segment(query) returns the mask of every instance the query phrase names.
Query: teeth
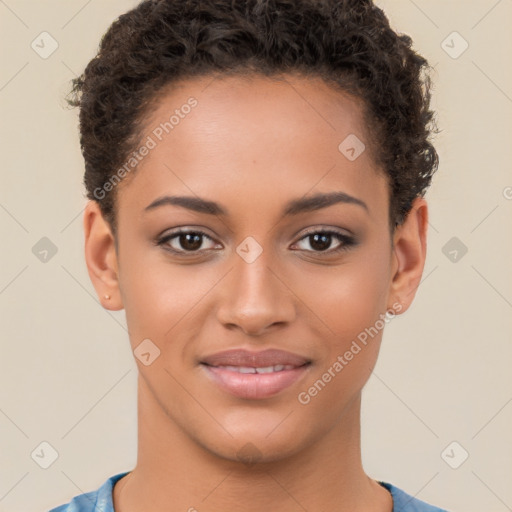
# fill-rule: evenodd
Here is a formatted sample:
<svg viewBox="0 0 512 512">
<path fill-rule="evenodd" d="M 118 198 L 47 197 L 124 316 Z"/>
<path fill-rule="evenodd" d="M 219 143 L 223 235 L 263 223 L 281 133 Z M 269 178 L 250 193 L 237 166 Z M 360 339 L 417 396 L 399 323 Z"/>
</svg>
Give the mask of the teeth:
<svg viewBox="0 0 512 512">
<path fill-rule="evenodd" d="M 269 367 L 264 367 L 256 368 L 256 372 L 259 374 L 266 373 L 270 373 L 276 371 L 281 371 L 276 369 L 279 367 L 267 366 Z"/>
<path fill-rule="evenodd" d="M 238 370 L 241 373 L 256 373 L 256 369 L 251 367 L 239 367 Z"/>
<path fill-rule="evenodd" d="M 231 371 L 246 374 L 254 374 L 256 373 L 261 374 L 266 373 L 279 372 L 285 370 L 290 370 L 296 368 L 292 365 L 278 365 L 263 367 L 257 367 L 229 366 L 225 366 L 221 365 L 217 368 L 222 368 Z"/>
</svg>

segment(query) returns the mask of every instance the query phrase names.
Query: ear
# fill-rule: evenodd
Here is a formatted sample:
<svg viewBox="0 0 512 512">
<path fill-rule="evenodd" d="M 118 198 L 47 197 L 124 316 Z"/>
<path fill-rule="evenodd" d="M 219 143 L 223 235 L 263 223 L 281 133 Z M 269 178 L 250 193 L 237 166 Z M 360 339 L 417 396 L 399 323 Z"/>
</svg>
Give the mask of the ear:
<svg viewBox="0 0 512 512">
<path fill-rule="evenodd" d="M 394 234 L 393 265 L 393 271 L 390 292 L 390 299 L 396 304 L 402 304 L 400 309 L 393 307 L 396 313 L 403 313 L 410 307 L 420 283 L 426 258 L 426 244 L 428 225 L 428 207 L 424 198 L 418 197 L 413 201 L 411 209 L 403 223 L 397 227 Z"/>
<path fill-rule="evenodd" d="M 108 223 L 103 217 L 97 201 L 90 200 L 87 204 L 84 212 L 83 223 L 85 238 L 85 258 L 89 275 L 103 308 L 110 310 L 119 310 L 123 308 L 119 287 L 118 276 L 118 264 L 114 237 Z M 109 295 L 109 299 L 104 297 Z"/>
</svg>

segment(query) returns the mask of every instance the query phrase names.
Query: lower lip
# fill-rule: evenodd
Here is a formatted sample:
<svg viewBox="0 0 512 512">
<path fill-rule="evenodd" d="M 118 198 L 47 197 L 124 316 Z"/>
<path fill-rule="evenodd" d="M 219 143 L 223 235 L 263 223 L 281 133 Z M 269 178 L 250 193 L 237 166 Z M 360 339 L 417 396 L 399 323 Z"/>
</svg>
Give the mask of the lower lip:
<svg viewBox="0 0 512 512">
<path fill-rule="evenodd" d="M 275 395 L 292 385 L 305 375 L 310 365 L 309 364 L 289 370 L 285 370 L 262 374 L 255 373 L 247 374 L 231 371 L 227 369 L 203 364 L 208 376 L 225 391 L 239 398 L 252 399 L 264 399 Z"/>
</svg>

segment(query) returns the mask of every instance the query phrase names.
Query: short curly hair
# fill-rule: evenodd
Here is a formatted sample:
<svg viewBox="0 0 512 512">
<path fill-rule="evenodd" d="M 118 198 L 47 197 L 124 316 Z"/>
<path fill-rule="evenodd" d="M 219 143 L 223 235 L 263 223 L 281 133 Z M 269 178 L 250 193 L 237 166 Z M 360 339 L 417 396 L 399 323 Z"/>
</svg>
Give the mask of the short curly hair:
<svg viewBox="0 0 512 512">
<path fill-rule="evenodd" d="M 405 220 L 415 198 L 424 195 L 438 166 L 438 155 L 430 140 L 433 133 L 437 132 L 434 113 L 430 109 L 431 90 L 430 67 L 426 59 L 412 49 L 412 39 L 391 29 L 386 14 L 369 0 L 143 0 L 136 7 L 117 18 L 102 37 L 97 55 L 88 63 L 82 75 L 74 79 L 66 102 L 73 107 L 79 106 L 80 143 L 85 163 L 84 185 L 89 199 L 98 201 L 103 215 L 116 234 L 116 187 L 98 197 L 97 190 L 105 190 L 104 185 L 141 141 L 145 117 L 159 99 L 158 92 L 178 81 L 201 76 L 259 74 L 271 77 L 290 73 L 321 78 L 327 83 L 362 100 L 367 128 L 372 134 L 372 152 L 379 166 L 388 177 L 390 192 L 389 216 L 391 231 Z"/>
</svg>

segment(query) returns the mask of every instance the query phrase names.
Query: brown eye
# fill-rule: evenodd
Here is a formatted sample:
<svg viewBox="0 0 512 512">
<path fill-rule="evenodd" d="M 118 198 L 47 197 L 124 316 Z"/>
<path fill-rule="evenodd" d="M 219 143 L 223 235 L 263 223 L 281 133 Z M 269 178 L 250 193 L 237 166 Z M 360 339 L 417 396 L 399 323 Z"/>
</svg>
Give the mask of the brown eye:
<svg viewBox="0 0 512 512">
<path fill-rule="evenodd" d="M 308 252 L 328 253 L 330 254 L 345 250 L 354 245 L 355 245 L 355 240 L 351 237 L 345 234 L 336 231 L 328 230 L 319 230 L 306 233 L 306 235 L 299 241 L 307 241 L 311 249 L 304 248 Z M 334 249 L 330 249 L 333 241 L 333 239 L 338 240 L 338 244 Z"/>
<path fill-rule="evenodd" d="M 177 236 L 177 239 L 181 247 L 188 251 L 193 251 L 197 250 L 201 247 L 202 243 L 202 235 L 195 233 L 185 233 Z"/>
<path fill-rule="evenodd" d="M 187 253 L 197 253 L 203 250 L 210 249 L 213 247 L 204 247 L 205 239 L 214 242 L 212 238 L 202 231 L 187 231 L 181 230 L 170 233 L 162 237 L 158 240 L 157 245 L 162 246 L 167 250 L 176 253 L 184 254 Z"/>
</svg>

